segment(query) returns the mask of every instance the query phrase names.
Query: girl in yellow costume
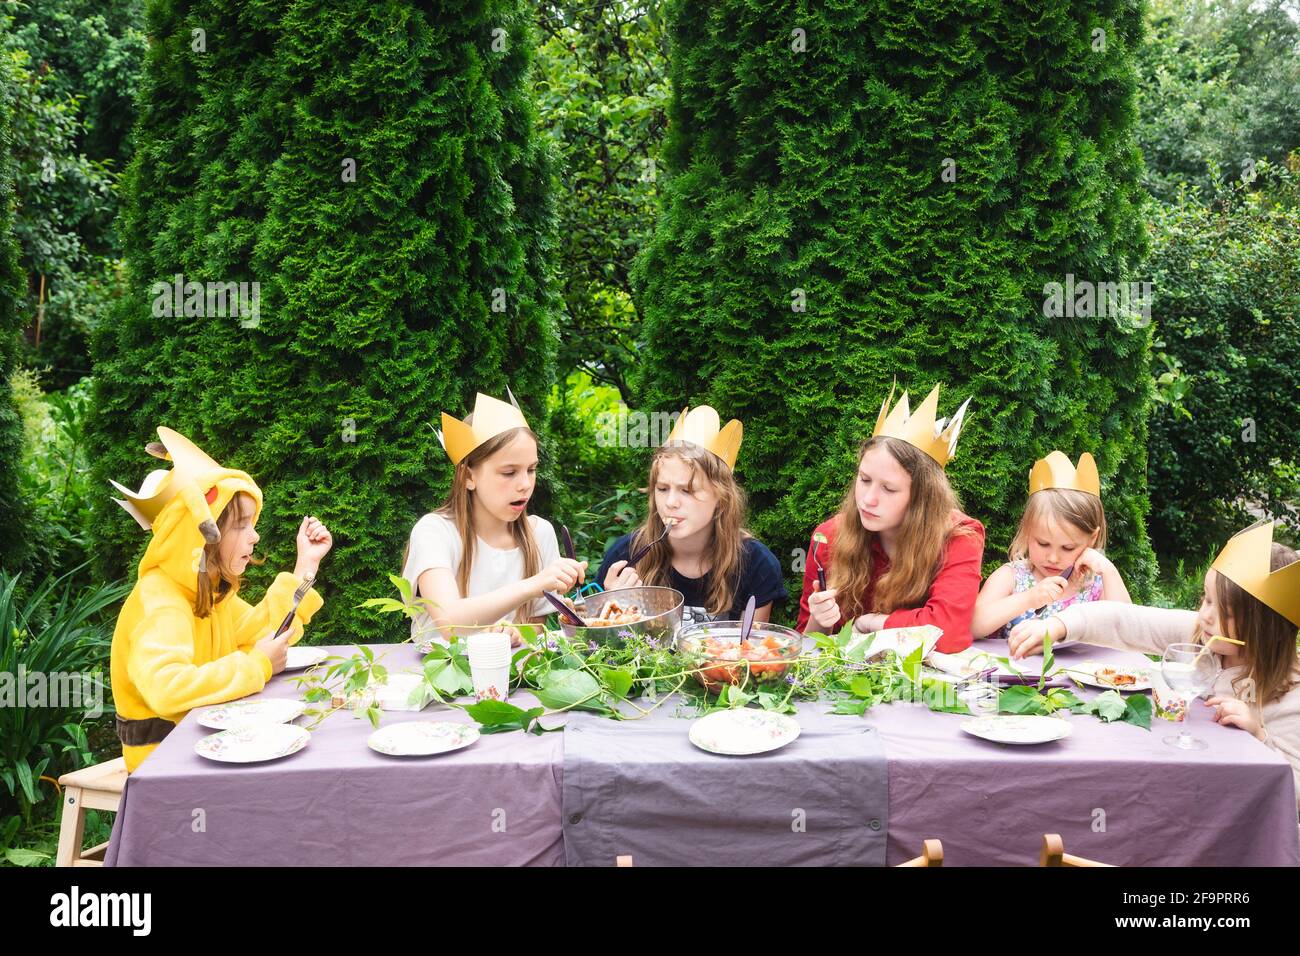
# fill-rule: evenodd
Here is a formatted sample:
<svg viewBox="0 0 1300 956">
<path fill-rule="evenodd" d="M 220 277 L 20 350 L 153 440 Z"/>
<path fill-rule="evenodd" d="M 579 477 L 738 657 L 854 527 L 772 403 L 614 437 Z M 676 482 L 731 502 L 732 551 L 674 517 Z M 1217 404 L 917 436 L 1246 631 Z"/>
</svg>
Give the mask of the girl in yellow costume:
<svg viewBox="0 0 1300 956">
<path fill-rule="evenodd" d="M 127 771 L 133 771 L 190 709 L 234 700 L 257 692 L 284 667 L 287 646 L 301 638 L 304 626 L 324 603 L 316 590 L 308 590 L 299 605 L 291 628 L 277 640 L 273 634 L 291 609 L 295 590 L 307 579 L 314 580 L 319 563 L 333 544 L 327 528 L 313 517 L 304 518 L 297 537 L 298 559 L 294 574 L 280 573 L 258 605 L 251 606 L 235 594 L 259 537 L 253 529 L 262 506 L 262 492 L 246 473 L 220 466 L 184 436 L 160 426 L 161 444 L 150 443 L 149 454 L 173 462 L 173 469 L 151 472 L 138 493 L 112 482 L 125 499 L 114 499 L 154 535 L 139 566 L 138 579 L 119 616 L 112 645 L 110 678 Z"/>
</svg>

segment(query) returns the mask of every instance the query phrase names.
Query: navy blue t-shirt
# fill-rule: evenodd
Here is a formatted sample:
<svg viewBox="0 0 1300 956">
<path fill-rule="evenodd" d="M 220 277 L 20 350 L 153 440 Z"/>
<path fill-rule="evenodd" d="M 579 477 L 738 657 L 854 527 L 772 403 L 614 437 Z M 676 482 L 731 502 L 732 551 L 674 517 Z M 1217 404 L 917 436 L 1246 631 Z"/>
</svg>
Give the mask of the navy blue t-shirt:
<svg viewBox="0 0 1300 956">
<path fill-rule="evenodd" d="M 684 599 L 682 618 L 683 625 L 710 620 L 739 620 L 751 593 L 756 599 L 756 606 L 762 608 L 766 603 L 783 601 L 788 597 L 780 564 L 770 549 L 755 538 L 744 538 L 740 573 L 731 608 L 718 615 L 710 615 L 707 606 L 707 597 L 711 579 L 711 571 L 699 578 L 685 577 L 670 566 L 669 571 L 671 586 L 682 592 Z M 602 587 L 611 564 L 629 559 L 632 533 L 615 540 L 606 551 L 595 579 Z"/>
</svg>

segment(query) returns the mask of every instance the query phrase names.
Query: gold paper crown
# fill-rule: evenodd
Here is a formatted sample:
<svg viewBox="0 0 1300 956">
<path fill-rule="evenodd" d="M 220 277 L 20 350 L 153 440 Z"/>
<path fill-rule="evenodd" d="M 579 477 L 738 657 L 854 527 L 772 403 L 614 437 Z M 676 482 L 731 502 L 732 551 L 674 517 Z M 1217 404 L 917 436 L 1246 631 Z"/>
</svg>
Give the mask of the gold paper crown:
<svg viewBox="0 0 1300 956">
<path fill-rule="evenodd" d="M 1077 468 L 1064 453 L 1054 450 L 1044 458 L 1037 461 L 1030 472 L 1029 481 L 1029 494 L 1050 489 L 1060 489 L 1080 491 L 1100 498 L 1100 482 L 1098 470 L 1093 456 L 1086 452 L 1081 454 Z"/>
<path fill-rule="evenodd" d="M 1270 571 L 1274 522 L 1268 521 L 1256 524 L 1232 537 L 1212 564 L 1213 569 L 1300 628 L 1300 560 L 1274 571 Z"/>
<path fill-rule="evenodd" d="M 914 413 L 909 410 L 909 395 L 905 391 L 891 411 L 889 405 L 896 387 L 895 382 L 888 398 L 883 402 L 872 435 L 889 437 L 905 441 L 925 453 L 943 468 L 953 455 L 970 400 L 966 400 L 951 419 L 937 419 L 938 397 L 940 387 L 936 385 Z"/>
<path fill-rule="evenodd" d="M 743 436 L 743 424 L 734 418 L 723 428 L 716 410 L 709 405 L 683 410 L 665 442 L 682 441 L 692 443 L 706 449 L 727 464 L 728 468 L 733 470 Z"/>
<path fill-rule="evenodd" d="M 476 393 L 476 400 L 472 416 L 472 424 L 457 419 L 444 412 L 441 416 L 442 429 L 437 431 L 438 437 L 453 464 L 458 464 L 479 446 L 500 434 L 515 428 L 530 428 L 508 387 L 509 404 L 481 393 Z"/>
</svg>

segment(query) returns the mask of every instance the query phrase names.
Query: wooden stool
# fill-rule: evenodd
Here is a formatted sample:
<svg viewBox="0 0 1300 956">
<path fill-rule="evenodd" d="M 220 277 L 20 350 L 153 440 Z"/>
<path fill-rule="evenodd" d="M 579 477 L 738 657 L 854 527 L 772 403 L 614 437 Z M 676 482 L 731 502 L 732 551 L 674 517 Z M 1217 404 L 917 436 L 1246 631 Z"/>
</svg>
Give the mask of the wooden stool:
<svg viewBox="0 0 1300 956">
<path fill-rule="evenodd" d="M 936 839 L 923 840 L 923 852 L 921 856 L 906 861 L 897 865 L 899 867 L 943 867 L 943 848 L 940 840 Z"/>
<path fill-rule="evenodd" d="M 1043 840 L 1043 847 L 1040 857 L 1040 867 L 1110 867 L 1113 865 L 1071 855 L 1064 852 L 1063 841 L 1059 834 L 1045 834 Z"/>
<path fill-rule="evenodd" d="M 616 858 L 616 867 L 634 867 L 632 855 L 618 855 Z"/>
<path fill-rule="evenodd" d="M 105 843 L 83 852 L 85 812 L 89 809 L 117 812 L 127 777 L 124 759 L 120 757 L 115 759 L 63 775 L 58 779 L 62 789 L 62 815 L 56 861 L 57 867 L 98 867 L 103 865 L 103 856 L 109 844 Z"/>
</svg>

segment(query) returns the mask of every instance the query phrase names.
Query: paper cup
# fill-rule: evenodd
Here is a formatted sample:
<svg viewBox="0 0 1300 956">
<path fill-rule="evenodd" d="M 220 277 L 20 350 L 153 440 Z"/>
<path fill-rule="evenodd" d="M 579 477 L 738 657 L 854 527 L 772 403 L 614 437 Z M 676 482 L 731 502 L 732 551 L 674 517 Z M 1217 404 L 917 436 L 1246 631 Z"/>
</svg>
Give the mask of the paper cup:
<svg viewBox="0 0 1300 956">
<path fill-rule="evenodd" d="M 502 632 L 482 632 L 471 635 L 467 640 L 467 652 L 476 701 L 489 700 L 505 701 L 508 697 L 512 652 L 510 634 Z"/>
</svg>

